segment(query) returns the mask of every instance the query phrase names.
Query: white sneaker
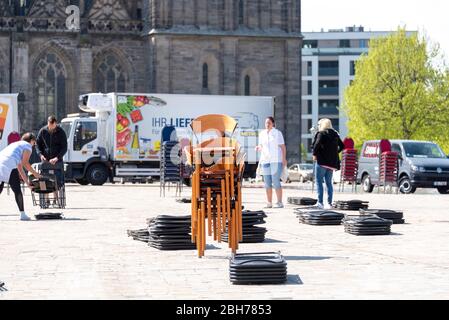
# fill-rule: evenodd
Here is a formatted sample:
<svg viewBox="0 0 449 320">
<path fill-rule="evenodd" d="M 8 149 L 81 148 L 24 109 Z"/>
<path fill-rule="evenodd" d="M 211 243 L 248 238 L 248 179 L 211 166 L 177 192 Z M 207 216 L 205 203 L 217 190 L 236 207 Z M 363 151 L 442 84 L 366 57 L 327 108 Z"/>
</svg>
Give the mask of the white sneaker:
<svg viewBox="0 0 449 320">
<path fill-rule="evenodd" d="M 264 208 L 265 209 L 269 209 L 273 208 L 273 207 L 272 203 L 268 203 Z"/>
<path fill-rule="evenodd" d="M 277 209 L 284 208 L 284 207 L 283 203 L 278 203 L 273 207 Z"/>
<path fill-rule="evenodd" d="M 323 204 L 319 203 L 317 203 L 315 207 L 318 209 L 322 209 L 320 210 L 324 209 L 324 208 Z"/>
<path fill-rule="evenodd" d="M 329 210 L 333 209 L 333 206 L 330 204 L 326 204 L 324 207 L 325 210 Z"/>
<path fill-rule="evenodd" d="M 21 213 L 20 220 L 23 221 L 29 221 L 32 219 L 25 214 L 26 213 Z"/>
</svg>

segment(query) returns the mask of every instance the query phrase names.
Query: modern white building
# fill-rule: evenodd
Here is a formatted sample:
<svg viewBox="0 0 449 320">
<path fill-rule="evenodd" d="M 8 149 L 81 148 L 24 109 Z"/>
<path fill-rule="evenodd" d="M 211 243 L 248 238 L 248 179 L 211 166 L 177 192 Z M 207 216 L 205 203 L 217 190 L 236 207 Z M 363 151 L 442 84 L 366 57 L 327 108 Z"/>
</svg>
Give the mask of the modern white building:
<svg viewBox="0 0 449 320">
<path fill-rule="evenodd" d="M 355 77 L 355 61 L 359 59 L 362 54 L 368 53 L 369 41 L 374 38 L 388 36 L 392 32 L 365 32 L 363 27 L 349 27 L 344 30 L 340 29 L 318 32 L 303 32 L 304 37 L 302 55 L 302 142 L 310 157 L 312 138 L 311 128 L 316 125 L 320 118 L 330 118 L 335 129 L 340 132 L 342 139 L 347 136 L 348 132 L 346 124 L 347 120 L 339 108 L 342 104 L 345 89 Z"/>
</svg>

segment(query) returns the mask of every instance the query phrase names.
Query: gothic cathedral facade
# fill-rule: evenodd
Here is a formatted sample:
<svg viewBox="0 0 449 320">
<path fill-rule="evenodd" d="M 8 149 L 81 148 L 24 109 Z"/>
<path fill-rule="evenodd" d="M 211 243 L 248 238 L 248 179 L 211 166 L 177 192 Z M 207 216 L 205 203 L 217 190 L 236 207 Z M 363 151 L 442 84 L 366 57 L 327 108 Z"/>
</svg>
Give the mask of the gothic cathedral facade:
<svg viewBox="0 0 449 320">
<path fill-rule="evenodd" d="M 300 157 L 301 91 L 300 83 L 301 69 L 301 7 L 299 0 L 0 0 L 0 93 L 21 92 L 19 112 L 22 130 L 36 130 L 43 125 L 48 115 L 54 114 L 59 118 L 78 111 L 78 97 L 82 94 L 92 92 L 136 92 L 229 95 L 259 95 L 276 97 L 275 115 L 278 127 L 285 135 L 289 161 L 298 161 Z M 80 10 L 80 29 L 70 31 L 66 25 L 66 7 L 76 5 Z"/>
</svg>

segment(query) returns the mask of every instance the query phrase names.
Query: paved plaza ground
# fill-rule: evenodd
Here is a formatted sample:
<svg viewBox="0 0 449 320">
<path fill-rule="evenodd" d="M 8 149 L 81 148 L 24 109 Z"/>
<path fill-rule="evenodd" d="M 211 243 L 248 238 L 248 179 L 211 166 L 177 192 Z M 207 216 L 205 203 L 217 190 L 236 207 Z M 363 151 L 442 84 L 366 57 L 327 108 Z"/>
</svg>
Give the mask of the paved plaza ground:
<svg viewBox="0 0 449 320">
<path fill-rule="evenodd" d="M 0 281 L 5 282 L 6 291 L 0 293 L 0 299 L 268 299 L 449 299 L 449 197 L 430 191 L 413 195 L 379 194 L 375 193 L 370 195 L 336 194 L 336 200 L 362 199 L 370 201 L 371 208 L 404 210 L 407 224 L 393 226 L 391 236 L 361 237 L 345 234 L 342 226 L 316 227 L 299 224 L 292 207 L 267 211 L 267 241 L 262 244 L 241 245 L 240 252 L 256 252 L 281 251 L 288 263 L 288 281 L 287 285 L 251 286 L 237 286 L 230 284 L 228 277 L 229 250 L 226 244 L 218 244 L 209 239 L 205 258 L 199 259 L 194 251 L 162 252 L 127 237 L 127 230 L 145 228 L 147 218 L 163 214 L 189 214 L 190 205 L 176 203 L 173 191 L 164 199 L 160 199 L 158 185 L 110 185 L 99 187 L 68 185 L 68 208 L 64 211 L 65 221 L 42 221 L 18 222 L 13 195 L 7 196 L 5 191 L 0 197 Z M 264 190 L 259 188 L 244 188 L 244 204 L 247 209 L 261 209 L 264 205 Z M 288 189 L 285 196 L 312 196 L 311 191 Z M 31 206 L 30 191 L 26 192 L 27 211 L 33 215 L 43 211 Z M 184 196 L 190 196 L 190 189 L 184 189 Z"/>
</svg>

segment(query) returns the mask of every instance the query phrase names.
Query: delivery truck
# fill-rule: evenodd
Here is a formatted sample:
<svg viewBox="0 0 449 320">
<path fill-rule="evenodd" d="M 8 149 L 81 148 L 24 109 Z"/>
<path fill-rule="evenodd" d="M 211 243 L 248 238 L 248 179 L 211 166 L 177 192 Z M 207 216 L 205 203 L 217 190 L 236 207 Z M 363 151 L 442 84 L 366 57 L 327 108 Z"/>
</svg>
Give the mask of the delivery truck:
<svg viewBox="0 0 449 320">
<path fill-rule="evenodd" d="M 13 133 L 19 133 L 18 110 L 18 94 L 0 94 L 0 150 L 4 149 L 8 144 L 8 137 Z"/>
<path fill-rule="evenodd" d="M 161 132 L 165 126 L 175 126 L 177 138 L 180 142 L 181 148 L 190 144 L 192 136 L 190 125 L 195 118 L 208 114 L 226 114 L 236 119 L 239 124 L 235 134 L 247 154 L 247 176 L 254 176 L 257 168 L 258 156 L 255 150 L 258 140 L 258 132 L 263 129 L 266 117 L 274 115 L 275 97 L 220 96 L 200 95 L 153 94 L 118 93 L 94 93 L 81 96 L 79 108 L 83 113 L 70 115 L 61 121 L 61 125 L 68 137 L 68 151 L 64 159 L 67 165 L 66 178 L 82 184 L 102 185 L 109 179 L 157 178 L 160 174 Z"/>
</svg>

